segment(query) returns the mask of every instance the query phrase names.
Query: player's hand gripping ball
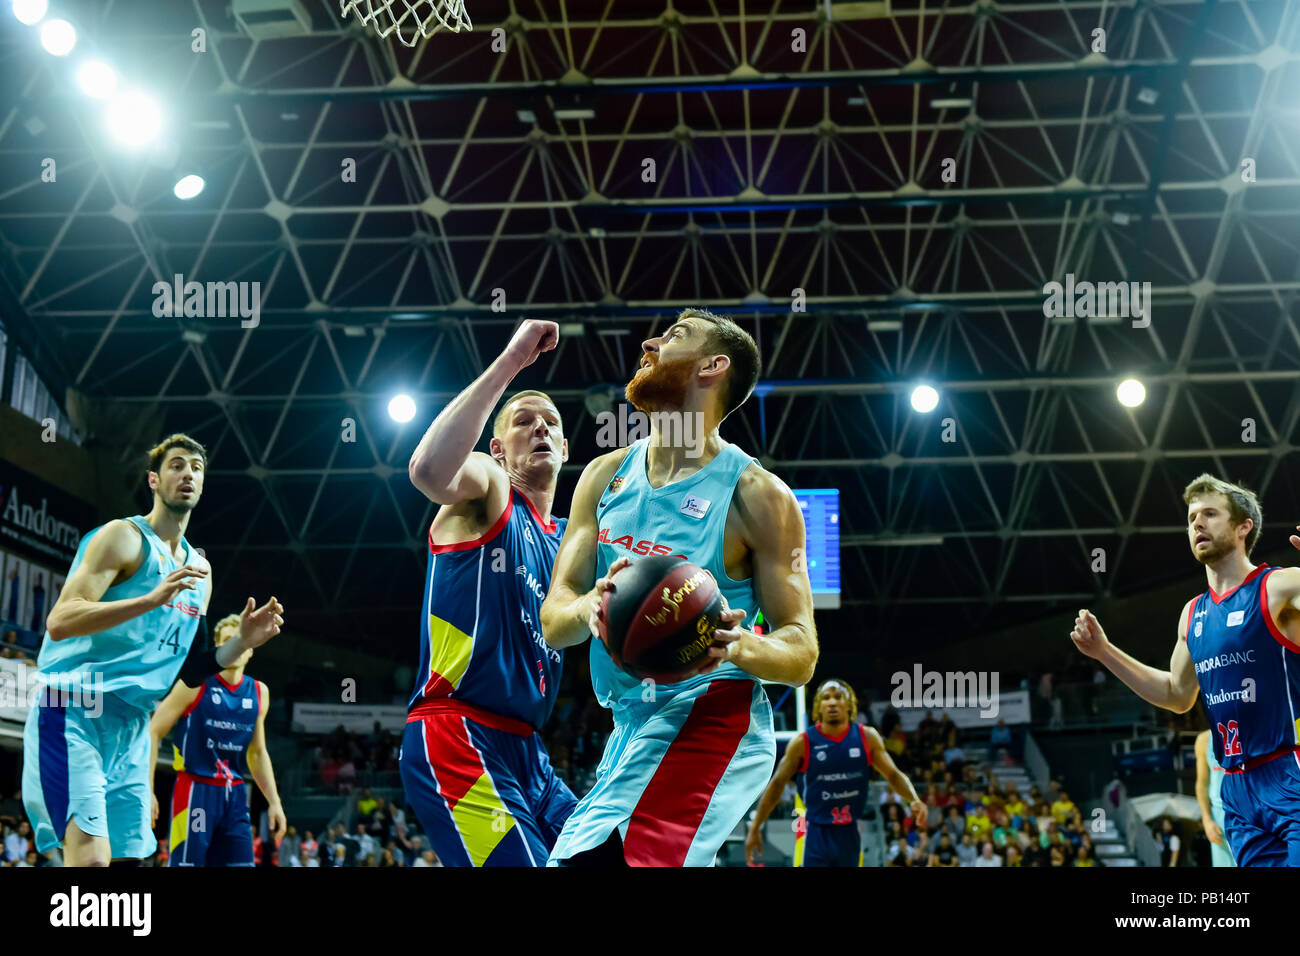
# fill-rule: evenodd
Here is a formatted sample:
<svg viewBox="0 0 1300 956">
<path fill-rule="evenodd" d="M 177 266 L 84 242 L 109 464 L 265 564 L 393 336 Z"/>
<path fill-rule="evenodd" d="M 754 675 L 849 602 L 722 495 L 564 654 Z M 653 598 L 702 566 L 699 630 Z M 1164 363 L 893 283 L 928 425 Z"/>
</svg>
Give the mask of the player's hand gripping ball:
<svg viewBox="0 0 1300 956">
<path fill-rule="evenodd" d="M 637 680 L 651 679 L 658 683 L 674 683 L 692 676 L 709 661 L 708 652 L 726 606 L 714 576 L 681 558 L 649 555 L 616 572 L 602 598 L 597 617 L 599 636 L 616 664 Z"/>
</svg>

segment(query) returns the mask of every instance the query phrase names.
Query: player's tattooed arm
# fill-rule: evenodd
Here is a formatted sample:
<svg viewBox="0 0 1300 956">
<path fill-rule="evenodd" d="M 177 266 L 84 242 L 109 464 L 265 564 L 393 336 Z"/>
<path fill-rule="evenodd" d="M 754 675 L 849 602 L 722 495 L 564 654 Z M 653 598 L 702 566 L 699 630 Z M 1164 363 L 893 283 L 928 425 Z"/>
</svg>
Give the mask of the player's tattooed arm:
<svg viewBox="0 0 1300 956">
<path fill-rule="evenodd" d="M 812 678 L 819 655 L 809 579 L 802 557 L 806 550 L 805 529 L 801 511 L 793 493 L 778 477 L 753 465 L 741 477 L 734 495 L 742 533 L 752 556 L 752 577 L 756 600 L 773 630 L 761 636 L 739 626 L 739 619 L 729 629 L 719 629 L 709 653 L 716 661 L 729 661 L 755 677 L 794 686 L 804 685 Z"/>
<path fill-rule="evenodd" d="M 1177 638 L 1168 670 L 1160 670 L 1138 661 L 1109 641 L 1098 619 L 1087 609 L 1080 610 L 1070 637 L 1082 653 L 1099 661 L 1127 686 L 1145 700 L 1156 706 L 1182 714 L 1194 707 L 1199 691 L 1199 685 L 1186 641 L 1188 616 L 1194 601 L 1188 601 L 1180 613 Z"/>
<path fill-rule="evenodd" d="M 543 637 L 551 647 L 558 649 L 580 644 L 593 635 L 594 615 L 609 578 L 628 563 L 626 558 L 620 558 L 611 566 L 606 577 L 596 580 L 598 536 L 596 509 L 602 494 L 626 456 L 628 449 L 621 449 L 595 458 L 584 470 L 575 490 L 567 526 L 554 562 L 549 590 L 543 602 L 540 613 Z"/>
<path fill-rule="evenodd" d="M 898 769 L 878 732 L 873 728 L 864 726 L 863 731 L 871 756 L 871 765 L 880 772 L 894 793 L 907 802 L 914 821 L 922 828 L 927 824 L 928 807 L 920 798 L 909 777 Z"/>
<path fill-rule="evenodd" d="M 506 477 L 490 456 L 473 451 L 494 409 L 517 374 L 558 343 L 558 325 L 554 322 L 527 320 L 522 323 L 501 355 L 472 383 L 445 407 L 426 432 L 409 460 L 408 473 L 413 485 L 439 505 L 453 505 L 467 501 L 480 501 L 487 497 L 494 478 Z"/>
<path fill-rule="evenodd" d="M 138 570 L 142 562 L 142 541 L 140 532 L 128 521 L 118 520 L 109 523 L 92 538 L 77 570 L 69 576 L 47 619 L 47 628 L 54 641 L 102 632 L 148 612 L 167 603 L 183 590 L 193 590 L 198 580 L 208 574 L 205 569 L 187 565 L 173 572 L 150 593 L 140 597 L 105 602 L 100 600 L 114 582 L 125 580 Z"/>
</svg>

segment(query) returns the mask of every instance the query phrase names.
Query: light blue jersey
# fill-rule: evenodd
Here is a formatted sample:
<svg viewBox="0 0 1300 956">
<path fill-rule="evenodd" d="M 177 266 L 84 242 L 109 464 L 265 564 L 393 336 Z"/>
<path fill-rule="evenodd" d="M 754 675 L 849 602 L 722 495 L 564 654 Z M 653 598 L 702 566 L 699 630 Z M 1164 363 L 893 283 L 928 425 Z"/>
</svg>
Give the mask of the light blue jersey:
<svg viewBox="0 0 1300 956">
<path fill-rule="evenodd" d="M 601 704 L 613 710 L 614 725 L 593 785 L 574 810 L 553 848 L 549 866 L 574 861 L 614 840 L 621 845 L 622 860 L 632 866 L 709 866 L 720 848 L 764 790 L 775 763 L 775 746 L 771 707 L 760 681 L 730 662 L 679 683 L 655 686 L 652 693 L 614 664 L 601 641 L 591 641 L 591 666 L 594 691 Z M 602 576 L 620 555 L 679 555 L 713 574 L 730 607 L 747 611 L 746 624 L 751 624 L 759 612 L 751 580 L 734 581 L 727 577 L 723 553 L 726 521 L 738 478 L 755 460 L 730 444 L 697 473 L 658 489 L 651 487 L 645 473 L 647 438 L 631 447 L 598 505 L 597 575 Z"/>
<path fill-rule="evenodd" d="M 201 579 L 193 590 L 182 590 L 172 602 L 99 633 L 55 641 L 46 633 L 38 658 L 38 672 L 54 685 L 78 679 L 83 687 L 93 686 L 133 708 L 149 713 L 174 685 L 196 634 L 209 580 Z M 192 546 L 182 538 L 186 561 L 178 563 L 143 515 L 126 518 L 142 535 L 143 562 L 133 577 L 108 589 L 100 599 L 101 603 L 142 597 L 153 591 L 164 578 L 185 563 L 199 564 Z M 69 571 L 69 577 L 80 567 L 91 539 L 103 529 L 104 525 L 84 535 Z"/>
<path fill-rule="evenodd" d="M 649 437 L 634 442 L 596 507 L 599 532 L 596 575 L 601 578 L 616 559 L 625 555 L 635 561 L 639 555 L 679 555 L 713 574 L 730 608 L 747 610 L 744 626 L 752 627 L 758 611 L 752 580 L 734 581 L 726 574 L 723 552 L 726 522 L 734 490 L 741 473 L 756 460 L 731 444 L 725 444 L 721 452 L 697 473 L 657 489 L 651 486 L 645 474 Z M 616 715 L 631 704 L 640 704 L 644 687 L 614 663 L 602 641 L 591 641 L 590 664 L 594 691 L 601 706 L 613 709 Z M 655 688 L 656 701 L 665 702 L 676 694 L 721 679 L 758 680 L 731 663 L 724 663 L 709 673 Z"/>
<path fill-rule="evenodd" d="M 204 578 L 191 590 L 182 591 L 168 604 L 96 634 L 53 641 L 47 631 L 38 659 L 38 671 L 51 690 L 64 689 L 68 694 L 42 694 L 30 710 L 24 733 L 23 801 L 41 854 L 63 844 L 69 821 L 75 821 L 82 833 L 108 839 L 112 858 L 143 858 L 153 854 L 157 842 L 152 832 L 150 795 L 153 760 L 149 730 L 151 710 L 175 683 L 193 642 L 209 582 Z M 106 602 L 143 597 L 180 566 L 143 516 L 125 518 L 140 532 L 143 561 L 137 572 L 124 582 L 109 588 L 99 600 Z M 69 571 L 69 577 L 80 567 L 90 541 L 104 526 L 85 534 Z M 183 540 L 185 563 L 196 564 L 194 550 Z"/>
</svg>

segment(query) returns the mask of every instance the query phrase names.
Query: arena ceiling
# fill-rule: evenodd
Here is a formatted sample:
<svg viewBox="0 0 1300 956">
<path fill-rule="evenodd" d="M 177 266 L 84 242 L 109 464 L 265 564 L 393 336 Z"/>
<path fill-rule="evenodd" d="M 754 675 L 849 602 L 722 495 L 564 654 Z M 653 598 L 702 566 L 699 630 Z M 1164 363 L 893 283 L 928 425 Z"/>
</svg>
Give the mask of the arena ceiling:
<svg viewBox="0 0 1300 956">
<path fill-rule="evenodd" d="M 331 0 L 302 0 L 313 27 L 307 36 L 254 41 L 232 19 L 230 0 L 55 2 L 106 61 L 165 101 L 170 148 L 126 155 L 101 134 L 103 104 L 75 90 L 71 63 L 44 54 L 30 32 L 4 13 L 0 286 L 5 320 L 57 395 L 67 390 L 161 415 L 166 429 L 192 432 L 214 451 L 205 502 L 192 526 L 234 599 L 274 586 L 308 632 L 405 656 L 414 633 L 430 507 L 406 481 L 406 458 L 435 412 L 497 354 L 523 316 L 564 322 L 563 343 L 519 380 L 557 397 L 574 447 L 556 509 L 564 514 L 580 465 L 598 452 L 592 418 L 635 367 L 640 341 L 686 305 L 732 314 L 757 336 L 766 361 L 761 392 L 723 430 L 793 486 L 841 489 L 845 609 L 821 616 L 828 662 L 942 641 L 1188 575 L 1179 490 L 1201 469 L 1244 480 L 1262 492 L 1273 547 L 1300 517 L 1297 487 L 1300 249 L 1300 4 L 1290 1 L 759 3 L 469 0 L 475 30 L 407 47 L 358 31 Z M 1092 282 L 1150 282 L 1150 320 L 1045 317 L 1044 284 L 1069 275 Z M 261 283 L 260 324 L 246 329 L 238 317 L 155 317 L 153 284 L 186 280 Z M 421 403 L 415 422 L 399 428 L 384 413 L 389 396 L 405 388 Z M 1115 402 L 1115 383 L 1131 373 L 1146 383 L 1147 402 L 1132 412 Z M 942 389 L 935 413 L 913 413 L 908 393 L 922 379 Z M 171 195 L 177 173 L 198 169 L 208 189 L 189 203 Z M 154 435 L 101 431 L 92 438 L 136 454 Z M 43 158 L 57 159 L 57 182 L 41 181 Z M 341 441 L 343 418 L 357 421 L 356 442 Z M 206 30 L 207 52 L 192 51 L 194 29 Z M 1097 547 L 1107 550 L 1106 572 L 1091 570 Z"/>
</svg>

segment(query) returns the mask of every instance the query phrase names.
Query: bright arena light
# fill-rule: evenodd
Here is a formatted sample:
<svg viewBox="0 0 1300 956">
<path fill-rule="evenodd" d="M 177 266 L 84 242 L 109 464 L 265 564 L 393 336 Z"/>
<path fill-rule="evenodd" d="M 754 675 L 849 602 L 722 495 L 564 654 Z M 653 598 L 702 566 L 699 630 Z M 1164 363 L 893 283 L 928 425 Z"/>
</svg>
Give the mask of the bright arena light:
<svg viewBox="0 0 1300 956">
<path fill-rule="evenodd" d="M 415 402 L 409 395 L 399 394 L 390 400 L 388 407 L 388 413 L 394 420 L 400 423 L 407 423 L 414 417 L 416 410 Z"/>
<path fill-rule="evenodd" d="M 933 411 L 937 406 L 939 399 L 939 394 L 934 388 L 928 385 L 916 386 L 911 395 L 911 404 L 914 410 L 921 413 L 927 413 Z"/>
<path fill-rule="evenodd" d="M 15 16 L 22 24 L 30 26 L 39 22 L 45 17 L 48 7 L 48 0 L 13 0 L 12 7 Z"/>
<path fill-rule="evenodd" d="M 1116 395 L 1121 404 L 1127 407 L 1132 408 L 1139 406 L 1144 402 L 1146 395 L 1145 387 L 1139 380 L 1129 378 L 1119 384 L 1116 390 Z"/>
<path fill-rule="evenodd" d="M 100 61 L 88 61 L 80 67 L 77 76 L 78 83 L 85 94 L 97 99 L 104 99 L 113 95 L 116 90 L 118 79 L 116 72 L 108 65 Z"/>
<path fill-rule="evenodd" d="M 205 181 L 202 177 L 195 174 L 190 174 L 181 178 L 174 186 L 174 193 L 179 199 L 186 200 L 191 199 L 200 194 L 206 186 Z"/>
<path fill-rule="evenodd" d="M 132 147 L 144 146 L 158 137 L 162 126 L 161 110 L 153 99 L 143 93 L 133 92 L 116 97 L 110 104 L 107 114 L 108 129 L 123 144 Z"/>
<path fill-rule="evenodd" d="M 64 56 L 71 52 L 76 43 L 76 31 L 67 20 L 57 19 L 45 23 L 41 28 L 40 36 L 42 45 L 47 52 L 55 56 Z"/>
</svg>

